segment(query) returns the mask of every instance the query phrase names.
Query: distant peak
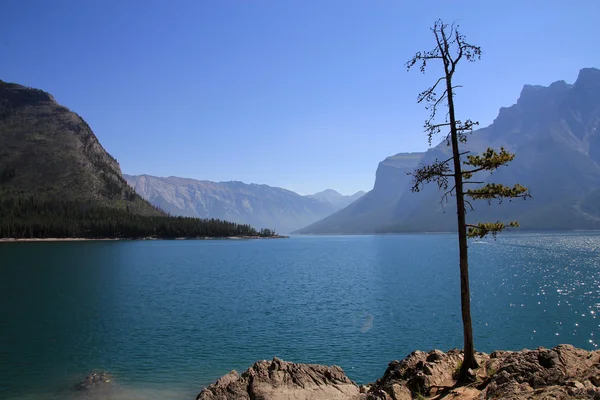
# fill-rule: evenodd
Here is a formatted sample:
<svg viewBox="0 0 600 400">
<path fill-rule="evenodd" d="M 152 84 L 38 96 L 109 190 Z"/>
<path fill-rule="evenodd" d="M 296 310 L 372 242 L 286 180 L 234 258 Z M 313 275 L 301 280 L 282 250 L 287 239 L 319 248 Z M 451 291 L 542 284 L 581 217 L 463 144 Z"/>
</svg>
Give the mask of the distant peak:
<svg viewBox="0 0 600 400">
<path fill-rule="evenodd" d="M 524 85 L 516 104 L 526 103 L 532 101 L 537 102 L 537 99 L 551 95 L 556 95 L 569 90 L 573 85 L 567 84 L 564 80 L 560 80 L 552 83 L 548 86 L 536 85 Z"/>
<path fill-rule="evenodd" d="M 519 97 L 518 101 L 522 101 L 524 99 L 530 98 L 530 97 L 538 95 L 543 89 L 547 88 L 541 85 L 533 85 L 525 84 L 522 89 Z"/>
<path fill-rule="evenodd" d="M 575 86 L 582 87 L 580 86 L 589 87 L 596 87 L 600 86 L 600 69 L 594 68 L 584 68 L 580 70 L 577 80 L 576 79 Z"/>
</svg>

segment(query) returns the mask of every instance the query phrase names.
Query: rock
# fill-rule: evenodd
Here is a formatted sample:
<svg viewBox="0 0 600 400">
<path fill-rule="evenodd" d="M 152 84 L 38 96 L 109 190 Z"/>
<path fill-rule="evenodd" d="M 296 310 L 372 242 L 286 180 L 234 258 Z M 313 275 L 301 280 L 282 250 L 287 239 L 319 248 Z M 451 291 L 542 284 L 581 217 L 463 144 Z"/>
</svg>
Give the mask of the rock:
<svg viewBox="0 0 600 400">
<path fill-rule="evenodd" d="M 572 387 L 576 389 L 585 389 L 585 387 L 583 383 L 576 381 L 568 381 L 567 383 L 566 381 L 566 386 Z"/>
<path fill-rule="evenodd" d="M 552 368 L 557 364 L 558 360 L 558 355 L 554 352 L 547 350 L 541 350 L 539 354 L 538 355 L 538 360 L 539 364 L 545 368 Z"/>
<path fill-rule="evenodd" d="M 372 394 L 382 391 L 392 396 L 395 385 L 405 386 L 410 392 L 426 396 L 432 395 L 432 392 L 437 392 L 439 388 L 453 386 L 455 382 L 453 376 L 457 367 L 462 360 L 462 352 L 458 350 L 451 350 L 446 353 L 436 350 L 427 353 L 420 351 L 416 351 L 410 354 L 403 360 L 390 363 L 382 378 L 376 381 L 372 386 Z M 483 357 L 483 353 L 478 353 L 479 358 Z"/>
<path fill-rule="evenodd" d="M 92 372 L 83 379 L 74 385 L 74 389 L 78 391 L 85 391 L 103 386 L 109 385 L 112 380 L 111 376 L 105 372 Z"/>
<path fill-rule="evenodd" d="M 488 385 L 482 391 L 480 399 L 569 399 L 573 398 L 582 399 L 595 398 L 596 388 L 587 388 L 582 382 L 593 382 L 594 377 L 600 377 L 600 371 L 599 367 L 600 355 L 599 351 L 590 352 L 575 348 L 570 345 L 560 345 L 550 350 L 543 348 L 495 355 L 497 362 L 497 373 L 491 377 Z M 590 398 L 590 389 L 594 392 Z"/>
<path fill-rule="evenodd" d="M 259 361 L 241 375 L 233 371 L 206 388 L 198 395 L 197 400 L 235 399 L 250 400 L 317 400 L 321 399 L 356 400 L 408 400 L 422 396 L 438 399 L 453 400 L 482 400 L 501 399 L 506 400 L 593 399 L 600 400 L 600 351 L 587 351 L 568 345 L 560 345 L 552 349 L 541 348 L 514 352 L 497 351 L 491 354 L 476 353 L 476 358 L 481 368 L 469 371 L 474 383 L 458 385 L 453 375 L 462 359 L 462 351 L 452 350 L 445 353 L 438 350 L 427 352 L 415 351 L 402 360 L 390 362 L 383 376 L 372 384 L 357 386 L 337 367 L 289 363 L 275 358 L 271 361 Z"/>
<path fill-rule="evenodd" d="M 393 400 L 412 400 L 412 394 L 410 390 L 404 386 L 399 385 L 397 384 L 393 384 L 392 387 L 392 391 L 391 395 Z"/>
<path fill-rule="evenodd" d="M 440 350 L 435 349 L 429 353 L 426 359 L 427 362 L 438 362 L 444 359 L 445 353 Z"/>
<path fill-rule="evenodd" d="M 202 390 L 196 400 L 226 400 L 233 399 L 248 400 L 252 399 L 271 400 L 317 400 L 322 399 L 345 400 L 357 400 L 366 397 L 360 393 L 359 387 L 346 376 L 342 369 L 336 366 L 329 367 L 311 364 L 297 364 L 275 358 L 271 361 L 259 361 L 241 375 L 233 371 Z"/>
</svg>

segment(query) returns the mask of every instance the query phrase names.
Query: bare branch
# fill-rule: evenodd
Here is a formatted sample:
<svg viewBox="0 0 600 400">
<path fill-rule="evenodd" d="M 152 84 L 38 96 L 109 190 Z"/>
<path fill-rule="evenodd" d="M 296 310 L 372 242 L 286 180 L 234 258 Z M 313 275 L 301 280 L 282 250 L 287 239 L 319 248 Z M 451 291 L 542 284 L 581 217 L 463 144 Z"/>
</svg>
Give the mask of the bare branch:
<svg viewBox="0 0 600 400">
<path fill-rule="evenodd" d="M 470 207 L 470 211 L 474 211 L 474 208 L 469 200 L 464 199 L 465 204 L 466 204 Z"/>
<path fill-rule="evenodd" d="M 440 99 L 437 99 L 433 105 L 429 105 L 426 109 L 433 108 L 434 112 L 441 101 L 447 99 L 447 95 L 448 93 L 447 89 L 446 89 L 439 98 Z"/>
<path fill-rule="evenodd" d="M 450 168 L 447 162 L 441 162 L 436 159 L 433 163 L 421 166 L 412 173 L 413 177 L 412 188 L 410 189 L 414 192 L 419 192 L 425 183 L 435 182 L 438 186 L 439 189 L 447 190 L 448 186 L 448 178 L 453 176 Z"/>
<path fill-rule="evenodd" d="M 431 95 L 435 95 L 434 91 L 440 82 L 446 79 L 445 77 L 442 77 L 437 80 L 435 84 L 426 90 L 422 92 L 418 95 L 418 98 L 417 103 L 420 103 L 431 96 Z"/>
<path fill-rule="evenodd" d="M 445 201 L 447 204 L 448 202 L 447 196 L 454 196 L 454 194 L 453 194 L 456 188 L 456 185 L 454 185 L 451 189 L 447 190 L 442 196 L 440 202 L 441 203 Z"/>
</svg>

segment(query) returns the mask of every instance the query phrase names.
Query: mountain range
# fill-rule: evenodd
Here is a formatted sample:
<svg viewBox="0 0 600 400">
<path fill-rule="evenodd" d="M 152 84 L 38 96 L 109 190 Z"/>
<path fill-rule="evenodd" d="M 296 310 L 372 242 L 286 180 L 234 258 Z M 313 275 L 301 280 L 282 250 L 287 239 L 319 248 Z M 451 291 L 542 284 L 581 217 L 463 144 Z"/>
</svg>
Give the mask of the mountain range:
<svg viewBox="0 0 600 400">
<path fill-rule="evenodd" d="M 18 206 L 23 199 L 31 199 L 28 207 L 38 213 L 24 229 L 30 231 L 33 223 L 40 232 L 50 226 L 73 235 L 73 229 L 59 224 L 61 216 L 74 204 L 84 217 L 92 206 L 96 216 L 111 215 L 106 209 L 120 211 L 111 225 L 99 219 L 92 222 L 95 230 L 117 235 L 126 226 L 136 232 L 146 232 L 151 224 L 150 220 L 131 219 L 128 215 L 161 217 L 166 212 L 173 215 L 220 219 L 286 232 L 311 233 L 355 233 L 455 231 L 454 202 L 441 203 L 437 186 L 431 184 L 418 193 L 411 192 L 411 172 L 416 166 L 449 157 L 450 149 L 444 141 L 422 153 L 398 153 L 379 162 L 373 190 L 345 197 L 330 189 L 306 197 L 282 188 L 238 182 L 213 182 L 174 177 L 162 178 L 145 175 L 134 176 L 122 175 L 118 162 L 106 152 L 88 125 L 80 116 L 57 103 L 51 95 L 40 90 L 0 81 L 0 199 L 17 199 L 3 205 L 20 224 Z M 600 229 L 600 69 L 583 68 L 574 84 L 559 81 L 547 86 L 525 85 L 515 104 L 502 108 L 491 125 L 473 132 L 461 149 L 476 154 L 490 147 L 504 147 L 517 155 L 514 161 L 490 175 L 480 175 L 478 181 L 508 184 L 520 183 L 529 188 L 533 196 L 531 200 L 506 202 L 500 205 L 477 202 L 467 216 L 470 222 L 518 219 L 523 229 Z M 47 206 L 45 199 L 62 208 L 52 221 L 44 219 Z M 175 219 L 164 222 L 172 234 L 177 234 L 179 223 Z M 233 234 L 226 225 L 221 225 L 222 234 Z M 71 212 L 70 223 L 77 225 L 76 215 Z M 5 223 L 5 229 L 12 230 L 12 225 Z"/>
<path fill-rule="evenodd" d="M 509 184 L 520 183 L 529 188 L 533 196 L 531 200 L 506 202 L 500 205 L 477 201 L 467 217 L 470 222 L 518 219 L 523 229 L 600 229 L 600 70 L 593 68 L 583 68 L 574 84 L 559 81 L 547 86 L 524 85 L 516 104 L 502 109 L 491 125 L 473 132 L 461 149 L 476 154 L 490 147 L 498 149 L 502 146 L 516 155 L 514 161 L 490 175 L 478 175 L 482 181 Z M 379 163 L 373 190 L 351 205 L 326 218 L 298 231 L 298 233 L 349 233 L 455 231 L 455 202 L 440 203 L 441 193 L 433 183 L 416 194 L 410 190 L 411 177 L 406 174 L 419 165 L 450 157 L 450 149 L 444 141 L 424 153 L 400 153 Z"/>
<path fill-rule="evenodd" d="M 116 159 L 106 152 L 88 125 L 80 116 L 61 105 L 48 92 L 12 83 L 0 82 L 0 239 L 83 238 L 173 238 L 240 237 L 274 236 L 269 228 L 259 232 L 249 225 L 220 220 L 171 217 L 139 196 L 126 182 Z"/>
<path fill-rule="evenodd" d="M 158 177 L 146 175 L 124 175 L 125 180 L 145 199 L 171 215 L 221 219 L 250 225 L 259 228 L 269 228 L 281 233 L 287 233 L 299 229 L 323 218 L 346 206 L 362 196 L 365 192 L 358 192 L 347 197 L 330 189 L 311 195 L 303 196 L 286 189 L 259 184 L 247 184 L 239 181 L 215 182 L 175 177 Z"/>
</svg>

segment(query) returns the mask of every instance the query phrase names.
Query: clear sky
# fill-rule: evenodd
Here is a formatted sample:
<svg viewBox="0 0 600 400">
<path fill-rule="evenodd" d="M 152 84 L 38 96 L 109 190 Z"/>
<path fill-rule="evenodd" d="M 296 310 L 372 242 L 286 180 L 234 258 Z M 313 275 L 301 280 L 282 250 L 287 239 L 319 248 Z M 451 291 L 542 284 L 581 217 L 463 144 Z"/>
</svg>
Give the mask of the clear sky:
<svg viewBox="0 0 600 400">
<path fill-rule="evenodd" d="M 459 94 L 459 115 L 480 121 L 484 126 L 492 122 L 500 107 L 514 104 L 524 83 L 547 85 L 559 79 L 572 83 L 581 67 L 600 67 L 598 21 L 600 1 L 517 0 L 513 1 L 339 0 L 0 0 L 0 79 L 46 90 L 62 103 L 86 119 L 106 149 L 117 158 L 124 173 L 187 177 L 217 181 L 236 180 L 280 186 L 305 194 L 332 188 L 345 194 L 372 188 L 378 162 L 394 153 L 425 150 L 428 144 L 421 128 L 427 112 L 414 102 L 418 93 L 435 80 L 440 71 L 433 69 L 424 77 L 416 70 L 408 73 L 403 65 L 416 51 L 434 47 L 429 29 L 437 18 L 458 22 L 471 43 L 480 45 L 484 52 L 481 62 L 464 66 L 457 78 L 465 86 Z"/>
</svg>

